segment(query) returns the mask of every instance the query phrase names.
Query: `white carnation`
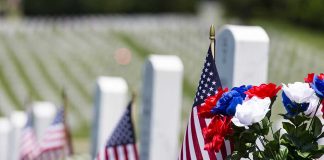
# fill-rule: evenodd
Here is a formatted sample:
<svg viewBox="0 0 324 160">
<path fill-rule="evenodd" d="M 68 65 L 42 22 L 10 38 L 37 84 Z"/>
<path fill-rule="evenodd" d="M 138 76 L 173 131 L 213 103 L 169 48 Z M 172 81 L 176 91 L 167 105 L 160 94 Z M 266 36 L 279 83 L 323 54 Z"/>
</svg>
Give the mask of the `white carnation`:
<svg viewBox="0 0 324 160">
<path fill-rule="evenodd" d="M 310 99 L 309 106 L 305 112 L 303 112 L 307 115 L 310 115 L 310 117 L 313 117 L 315 113 L 317 106 L 320 100 L 318 96 L 316 96 L 315 92 L 312 97 Z M 321 116 L 322 114 L 321 110 L 322 106 L 323 105 L 320 105 L 316 114 L 316 116 Z"/>
<path fill-rule="evenodd" d="M 296 82 L 292 84 L 288 84 L 288 86 L 287 87 L 284 83 L 282 89 L 285 93 L 288 98 L 292 101 L 300 104 L 303 103 L 309 103 L 311 98 L 314 94 L 315 93 L 313 89 L 310 87 L 308 83 Z"/>
<path fill-rule="evenodd" d="M 242 126 L 246 127 L 251 125 L 254 123 L 260 122 L 266 115 L 269 110 L 270 110 L 269 107 L 271 103 L 271 102 L 270 98 L 266 97 L 268 98 L 261 99 L 257 97 L 252 97 L 252 99 L 246 101 L 241 105 L 242 104 L 238 104 L 236 108 L 236 112 L 233 118 L 232 117 L 232 122 L 237 126 L 242 127 Z"/>
</svg>

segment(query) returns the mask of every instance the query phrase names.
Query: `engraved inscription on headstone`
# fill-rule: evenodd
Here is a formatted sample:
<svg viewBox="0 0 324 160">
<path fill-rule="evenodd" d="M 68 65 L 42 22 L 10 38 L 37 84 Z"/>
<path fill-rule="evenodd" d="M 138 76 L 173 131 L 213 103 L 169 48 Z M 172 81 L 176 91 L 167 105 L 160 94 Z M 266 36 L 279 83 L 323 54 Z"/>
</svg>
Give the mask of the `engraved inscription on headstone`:
<svg viewBox="0 0 324 160">
<path fill-rule="evenodd" d="M 216 63 L 223 86 L 231 88 L 235 86 L 239 86 L 243 84 L 247 84 L 256 85 L 267 82 L 268 66 L 269 40 L 267 33 L 261 27 L 255 26 L 245 26 L 225 25 L 219 32 L 217 35 L 216 48 Z"/>
</svg>

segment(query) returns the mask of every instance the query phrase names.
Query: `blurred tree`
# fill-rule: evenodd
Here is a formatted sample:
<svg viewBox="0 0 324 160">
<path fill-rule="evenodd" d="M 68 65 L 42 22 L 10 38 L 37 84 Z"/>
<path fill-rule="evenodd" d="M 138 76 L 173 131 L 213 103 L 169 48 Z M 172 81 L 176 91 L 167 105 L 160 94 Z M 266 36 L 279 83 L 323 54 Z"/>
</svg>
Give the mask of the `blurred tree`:
<svg viewBox="0 0 324 160">
<path fill-rule="evenodd" d="M 248 19 L 254 17 L 277 18 L 290 21 L 296 23 L 307 25 L 313 27 L 324 27 L 324 0 L 220 0 L 224 7 L 228 16 L 238 16 L 243 19 Z"/>
<path fill-rule="evenodd" d="M 75 14 L 90 14 L 113 13 L 134 13 L 141 12 L 139 13 L 147 12 L 151 13 L 168 12 L 186 12 L 193 13 L 196 9 L 196 2 L 199 0 L 56 0 L 52 1 L 42 0 L 24 0 L 23 6 L 23 10 L 24 14 L 29 15 L 60 15 L 64 14 L 68 15 Z"/>
</svg>

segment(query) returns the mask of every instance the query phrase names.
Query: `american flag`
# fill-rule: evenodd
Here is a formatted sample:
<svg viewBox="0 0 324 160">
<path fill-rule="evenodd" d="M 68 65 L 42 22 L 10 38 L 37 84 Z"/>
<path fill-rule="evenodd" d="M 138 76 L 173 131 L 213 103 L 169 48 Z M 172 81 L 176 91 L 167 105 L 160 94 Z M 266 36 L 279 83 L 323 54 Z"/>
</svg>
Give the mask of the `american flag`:
<svg viewBox="0 0 324 160">
<path fill-rule="evenodd" d="M 96 158 L 98 160 L 116 160 L 120 159 L 125 160 L 138 160 L 138 153 L 136 145 L 134 127 L 132 121 L 131 110 L 132 102 L 130 102 L 125 112 L 120 120 L 117 125 L 106 145 L 104 151 L 103 149 L 102 153 L 99 152 Z"/>
<path fill-rule="evenodd" d="M 68 142 L 66 134 L 66 127 L 64 118 L 64 107 L 61 107 L 58 111 L 52 123 L 46 130 L 40 144 L 41 149 L 41 153 L 38 159 L 43 160 L 55 160 L 64 158 L 69 155 L 69 151 Z"/>
<path fill-rule="evenodd" d="M 25 126 L 22 131 L 20 145 L 20 160 L 32 160 L 36 158 L 40 153 L 40 149 L 39 144 L 36 137 L 32 122 L 32 113 L 31 111 L 27 111 L 27 122 Z"/>
<path fill-rule="evenodd" d="M 189 120 L 182 145 L 179 157 L 180 160 L 188 160 L 192 159 L 205 160 L 211 159 L 212 160 L 219 160 L 226 159 L 226 156 L 231 154 L 231 147 L 230 142 L 226 140 L 220 151 L 216 153 L 211 151 L 204 150 L 204 146 L 205 144 L 202 132 L 203 128 L 207 127 L 211 119 L 205 119 L 198 116 L 197 108 L 204 102 L 206 98 L 216 93 L 218 88 L 222 87 L 211 50 L 211 46 L 210 46 L 205 60 L 204 65 L 196 94 L 194 101 L 193 107 L 190 115 Z"/>
</svg>

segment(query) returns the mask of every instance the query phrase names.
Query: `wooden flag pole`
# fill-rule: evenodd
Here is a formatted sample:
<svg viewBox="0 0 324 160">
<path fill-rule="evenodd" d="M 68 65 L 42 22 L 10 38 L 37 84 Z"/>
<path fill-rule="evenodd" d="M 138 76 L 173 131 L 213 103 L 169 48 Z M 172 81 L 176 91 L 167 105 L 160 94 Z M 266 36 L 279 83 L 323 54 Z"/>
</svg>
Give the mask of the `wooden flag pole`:
<svg viewBox="0 0 324 160">
<path fill-rule="evenodd" d="M 64 119 L 65 133 L 68 145 L 69 153 L 67 154 L 72 155 L 74 154 L 72 141 L 69 127 L 68 127 L 66 119 L 67 119 L 67 114 L 68 100 L 67 95 L 64 87 L 62 91 L 62 96 L 64 111 Z"/>
<path fill-rule="evenodd" d="M 211 45 L 210 43 L 211 47 L 211 51 L 214 58 L 215 60 L 215 28 L 213 24 L 212 24 L 210 28 L 209 38 L 211 42 L 210 41 Z"/>
</svg>

